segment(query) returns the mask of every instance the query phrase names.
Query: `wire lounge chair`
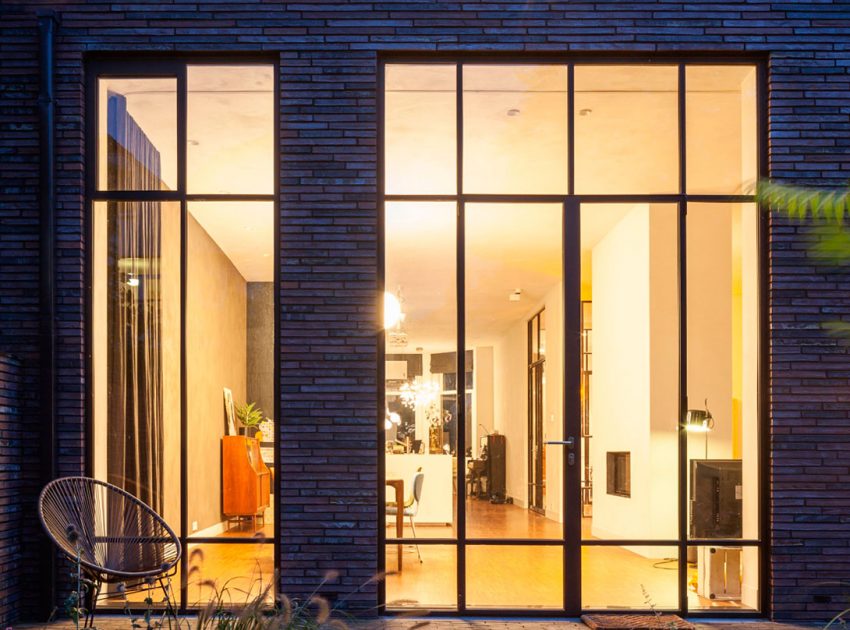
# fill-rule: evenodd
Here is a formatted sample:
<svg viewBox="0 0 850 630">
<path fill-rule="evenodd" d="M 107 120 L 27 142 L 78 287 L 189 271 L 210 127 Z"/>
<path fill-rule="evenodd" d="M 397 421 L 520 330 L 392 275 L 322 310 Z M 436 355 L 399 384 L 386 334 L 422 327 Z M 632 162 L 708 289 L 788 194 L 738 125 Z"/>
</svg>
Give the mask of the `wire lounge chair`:
<svg viewBox="0 0 850 630">
<path fill-rule="evenodd" d="M 103 584 L 120 583 L 127 585 L 157 585 L 163 590 L 167 607 L 174 610 L 166 579 L 174 574 L 182 552 L 180 541 L 174 532 L 154 510 L 125 491 L 111 484 L 85 477 L 67 477 L 51 481 L 41 492 L 38 503 L 39 517 L 45 530 L 54 543 L 74 562 L 79 558 L 81 569 L 88 584 L 85 596 L 86 627 L 92 626 L 99 593 Z"/>
</svg>

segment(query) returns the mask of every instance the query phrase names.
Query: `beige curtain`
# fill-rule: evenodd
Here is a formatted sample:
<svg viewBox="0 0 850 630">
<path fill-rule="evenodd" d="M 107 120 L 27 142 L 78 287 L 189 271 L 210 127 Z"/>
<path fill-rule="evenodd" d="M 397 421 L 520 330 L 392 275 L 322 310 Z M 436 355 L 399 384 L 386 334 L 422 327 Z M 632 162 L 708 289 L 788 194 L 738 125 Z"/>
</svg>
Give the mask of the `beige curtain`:
<svg viewBox="0 0 850 630">
<path fill-rule="evenodd" d="M 108 480 L 148 504 L 160 514 L 163 510 L 163 404 L 161 262 L 161 204 L 157 202 L 110 202 L 107 227 L 108 249 L 108 435 L 107 462 Z M 157 190 L 162 188 L 160 176 L 160 154 L 128 112 L 125 97 L 109 92 L 107 103 L 108 155 L 108 183 L 111 190 Z"/>
</svg>

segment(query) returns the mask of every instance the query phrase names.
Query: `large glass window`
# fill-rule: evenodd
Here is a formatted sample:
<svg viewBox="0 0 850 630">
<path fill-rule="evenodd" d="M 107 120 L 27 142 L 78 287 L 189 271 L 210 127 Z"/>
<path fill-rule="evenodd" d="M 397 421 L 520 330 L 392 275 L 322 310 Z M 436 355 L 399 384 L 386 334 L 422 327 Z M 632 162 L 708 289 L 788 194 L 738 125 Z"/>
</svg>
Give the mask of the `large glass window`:
<svg viewBox="0 0 850 630">
<path fill-rule="evenodd" d="M 182 608 L 203 605 L 218 588 L 235 604 L 256 594 L 273 579 L 276 505 L 275 454 L 277 410 L 275 344 L 275 296 L 274 65 L 262 63 L 231 65 L 163 62 L 136 66 L 93 65 L 91 84 L 97 106 L 96 178 L 91 197 L 93 475 L 130 492 L 160 513 L 183 541 L 183 558 L 170 582 Z M 123 605 L 121 595 L 109 587 L 102 592 L 103 604 Z"/>
<path fill-rule="evenodd" d="M 573 114 L 575 127 L 575 192 L 597 194 L 628 194 L 675 193 L 679 191 L 678 116 L 678 67 L 674 65 L 630 65 L 575 65 L 575 110 Z"/>
<path fill-rule="evenodd" d="M 753 612 L 764 602 L 761 540 L 758 389 L 760 362 L 759 217 L 748 189 L 758 173 L 757 66 L 748 64 L 662 62 L 525 62 L 519 59 L 490 64 L 479 61 L 384 65 L 384 381 L 378 421 L 384 458 L 386 606 L 391 609 L 438 607 L 464 611 L 540 609 L 572 614 L 595 609 Z"/>
</svg>

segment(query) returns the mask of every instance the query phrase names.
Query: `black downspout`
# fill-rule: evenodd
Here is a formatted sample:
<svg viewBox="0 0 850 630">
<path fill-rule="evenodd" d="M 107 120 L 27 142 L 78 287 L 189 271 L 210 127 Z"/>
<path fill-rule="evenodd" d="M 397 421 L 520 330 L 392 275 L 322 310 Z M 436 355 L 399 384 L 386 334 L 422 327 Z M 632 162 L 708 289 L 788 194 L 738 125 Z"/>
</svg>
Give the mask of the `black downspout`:
<svg viewBox="0 0 850 630">
<path fill-rule="evenodd" d="M 53 11 L 40 13 L 38 19 L 40 46 L 40 86 L 38 102 L 39 112 L 39 214 L 40 232 L 39 236 L 40 308 L 40 390 L 39 394 L 41 431 L 40 450 L 41 480 L 43 485 L 56 477 L 56 380 L 55 367 L 56 337 L 55 314 L 55 172 L 54 69 L 54 29 L 57 21 Z M 55 553 L 52 545 L 40 544 L 41 611 L 47 616 L 56 602 L 55 565 Z"/>
</svg>

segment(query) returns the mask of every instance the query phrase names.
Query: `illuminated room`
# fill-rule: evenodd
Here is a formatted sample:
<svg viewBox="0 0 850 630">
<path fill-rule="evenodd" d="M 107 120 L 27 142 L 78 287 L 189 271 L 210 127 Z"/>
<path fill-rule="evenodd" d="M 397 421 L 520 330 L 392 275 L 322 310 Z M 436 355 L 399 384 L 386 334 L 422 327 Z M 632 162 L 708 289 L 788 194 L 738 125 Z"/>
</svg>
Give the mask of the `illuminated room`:
<svg viewBox="0 0 850 630">
<path fill-rule="evenodd" d="M 455 609 L 462 593 L 465 609 L 559 609 L 578 596 L 583 609 L 677 609 L 685 596 L 690 610 L 756 609 L 758 597 L 758 453 L 759 220 L 755 205 L 746 200 L 756 176 L 755 68 L 747 66 L 608 65 L 512 64 L 388 64 L 384 69 L 384 375 L 383 444 L 385 453 L 386 597 L 388 609 Z M 580 590 L 567 576 L 580 574 Z"/>
<path fill-rule="evenodd" d="M 274 67 L 267 65 L 184 65 L 186 88 L 179 90 L 176 78 L 100 78 L 98 93 L 99 188 L 106 191 L 143 190 L 138 199 L 95 201 L 93 209 L 92 311 L 94 476 L 124 489 L 153 507 L 184 542 L 184 561 L 172 579 L 172 590 L 191 606 L 205 602 L 215 589 L 228 589 L 228 598 L 240 601 L 270 582 L 274 573 L 276 372 L 274 357 L 275 287 L 274 118 Z M 115 588 L 102 594 L 109 604 L 122 605 Z M 178 147 L 178 138 L 185 138 L 185 151 Z M 186 110 L 177 105 L 185 93 Z"/>
</svg>

